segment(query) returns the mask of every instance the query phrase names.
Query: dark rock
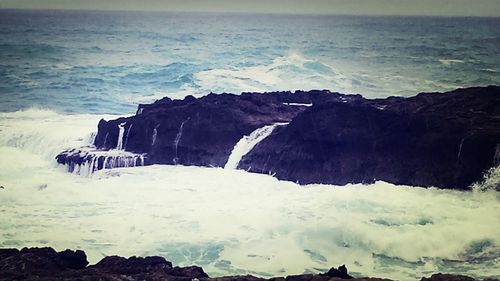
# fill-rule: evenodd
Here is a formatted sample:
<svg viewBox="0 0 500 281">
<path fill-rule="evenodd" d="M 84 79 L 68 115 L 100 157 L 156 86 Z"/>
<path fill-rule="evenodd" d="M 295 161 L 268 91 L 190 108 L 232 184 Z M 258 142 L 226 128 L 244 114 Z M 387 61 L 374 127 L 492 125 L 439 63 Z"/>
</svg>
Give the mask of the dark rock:
<svg viewBox="0 0 500 281">
<path fill-rule="evenodd" d="M 313 99 L 320 101 L 339 98 L 340 94 L 334 94 L 327 91 L 312 91 L 305 93 L 276 92 L 263 94 L 251 93 L 245 93 L 241 95 L 225 94 L 213 94 L 197 99 L 193 97 L 187 97 L 183 100 L 171 100 L 166 98 L 149 105 L 140 105 L 135 116 L 108 121 L 100 120 L 94 144 L 98 150 L 103 151 L 117 148 L 120 131 L 120 125 L 123 124 L 123 149 L 129 152 L 146 155 L 144 164 L 176 164 L 215 167 L 223 167 L 236 143 L 245 135 L 249 134 L 257 128 L 277 122 L 289 122 L 298 114 L 305 110 L 306 106 L 290 106 L 285 103 L 311 103 Z M 70 166 L 68 170 L 73 171 L 75 166 L 90 162 L 93 157 L 80 149 L 72 149 L 60 153 L 56 158 L 58 163 Z M 103 169 L 103 155 L 98 162 L 97 169 Z"/>
<path fill-rule="evenodd" d="M 20 251 L 13 249 L 0 249 L 0 281 L 23 280 L 51 281 L 55 280 L 76 281 L 126 281 L 135 280 L 158 281 L 168 280 L 173 281 L 213 280 L 222 281 L 258 281 L 262 280 L 277 281 L 329 281 L 347 279 L 373 281 L 390 281 L 389 279 L 367 278 L 354 278 L 349 275 L 345 266 L 330 269 L 327 273 L 315 275 L 311 274 L 292 275 L 285 277 L 275 277 L 268 279 L 261 278 L 249 275 L 243 276 L 231 276 L 211 278 L 205 273 L 201 267 L 193 266 L 172 268 L 172 264 L 161 257 L 137 257 L 125 258 L 117 256 L 105 257 L 95 265 L 85 268 L 86 256 L 83 251 L 74 251 L 68 250 L 58 253 L 51 248 L 25 248 Z M 422 277 L 421 281 L 474 281 L 474 279 L 466 276 L 445 274 L 435 274 L 428 278 Z M 483 281 L 495 281 L 490 278 Z"/>
<path fill-rule="evenodd" d="M 500 106 L 500 87 L 487 87 L 458 90 L 442 94 L 423 94 L 410 98 L 390 98 L 383 100 L 368 100 L 364 103 L 353 104 L 348 102 L 342 103 L 331 101 L 311 107 L 293 119 L 290 124 L 279 128 L 247 154 L 240 163 L 239 168 L 259 173 L 274 174 L 277 178 L 306 184 L 313 183 L 345 184 L 350 183 L 370 183 L 376 180 L 382 180 L 396 184 L 461 189 L 468 189 L 471 184 L 481 179 L 484 171 L 493 166 L 497 146 L 500 142 Z"/>
<path fill-rule="evenodd" d="M 439 274 L 434 274 L 430 277 L 428 278 L 424 277 L 420 280 L 423 281 L 475 281 L 475 279 L 467 276 L 459 275 L 444 274 L 438 273 Z"/>
<path fill-rule="evenodd" d="M 24 248 L 20 251 L 9 249 L 0 249 L 0 272 L 8 279 L 22 279 L 27 276 L 38 275 L 76 269 L 84 269 L 88 263 L 84 252 L 67 250 L 59 253 L 51 248 L 46 247 L 44 248 Z"/>
<path fill-rule="evenodd" d="M 62 262 L 62 264 L 65 268 L 76 269 L 85 269 L 88 264 L 86 253 L 81 250 L 79 250 L 73 251 L 68 249 L 66 250 L 58 253 L 58 255 Z"/>
<path fill-rule="evenodd" d="M 323 274 L 319 274 L 322 275 L 330 277 L 337 277 L 343 279 L 352 279 L 353 277 L 348 274 L 347 266 L 343 265 L 337 268 L 333 267 L 327 272 Z"/>
<path fill-rule="evenodd" d="M 155 256 L 153 257 L 135 257 L 125 258 L 117 256 L 110 256 L 104 258 L 95 265 L 91 266 L 91 268 L 96 269 L 100 271 L 118 274 L 130 275 L 142 273 L 147 272 L 170 272 L 172 268 L 171 262 L 167 261 L 162 257 Z"/>
<path fill-rule="evenodd" d="M 262 126 L 276 122 L 288 122 L 304 108 L 287 106 L 279 100 L 266 100 L 264 95 L 247 95 L 239 96 L 226 94 L 218 95 L 213 94 L 199 99 L 187 98 L 181 101 L 174 101 L 166 103 L 156 103 L 142 110 L 141 114 L 132 117 L 100 122 L 95 142 L 96 147 L 100 149 L 110 149 L 116 147 L 119 133 L 119 125 L 124 123 L 124 146 L 125 150 L 136 153 L 147 153 L 148 164 L 174 164 L 221 167 L 225 164 L 234 146 L 239 140 L 243 136 Z"/>
<path fill-rule="evenodd" d="M 204 272 L 202 268 L 197 266 L 179 267 L 175 266 L 169 273 L 170 275 L 183 277 L 198 278 L 205 278 L 209 276 Z"/>
<path fill-rule="evenodd" d="M 19 250 L 17 249 L 0 249 L 0 261 L 5 258 L 13 256 L 18 254 L 19 252 Z"/>
<path fill-rule="evenodd" d="M 156 164 L 176 164 L 215 167 L 223 167 L 236 143 L 243 137 L 258 128 L 278 122 L 291 122 L 287 125 L 277 127 L 272 134 L 254 147 L 240 162 L 238 168 L 258 173 L 272 174 L 280 179 L 293 181 L 302 184 L 319 183 L 343 185 L 350 183 L 371 183 L 379 179 L 395 184 L 460 189 L 469 189 L 471 184 L 481 179 L 486 170 L 500 163 L 500 87 L 491 86 L 461 89 L 445 93 L 422 93 L 410 98 L 392 97 L 384 99 L 366 99 L 359 95 L 344 95 L 327 91 L 252 93 L 210 95 L 196 99 L 190 95 L 183 100 L 162 99 L 148 105 L 140 105 L 135 116 L 100 122 L 94 144 L 99 152 L 117 148 L 118 137 L 122 136 L 123 149 L 141 156 L 130 156 L 106 165 L 106 156 L 95 156 L 77 149 L 65 151 L 56 157 L 58 163 L 68 165 L 70 171 L 85 163 L 94 163 L 93 169 Z M 314 106 L 292 106 L 303 103 Z"/>
</svg>

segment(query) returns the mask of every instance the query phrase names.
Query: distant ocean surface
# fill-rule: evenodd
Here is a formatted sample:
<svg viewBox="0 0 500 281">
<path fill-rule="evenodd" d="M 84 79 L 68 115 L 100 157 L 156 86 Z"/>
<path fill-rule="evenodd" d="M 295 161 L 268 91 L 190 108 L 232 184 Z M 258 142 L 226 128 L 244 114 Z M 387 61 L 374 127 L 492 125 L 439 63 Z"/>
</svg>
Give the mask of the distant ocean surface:
<svg viewBox="0 0 500 281">
<path fill-rule="evenodd" d="M 342 186 L 322 185 L 301 186 L 265 175 L 230 169 L 159 165 L 101 170 L 89 176 L 68 173 L 66 167 L 57 165 L 54 156 L 66 149 L 89 145 L 100 119 L 113 119 L 135 113 L 138 103 L 148 103 L 167 95 L 176 98 L 225 92 L 326 89 L 346 93 L 362 93 L 365 97 L 408 96 L 424 91 L 444 91 L 460 87 L 500 84 L 500 18 L 473 18 L 314 16 L 114 12 L 38 11 L 0 10 L 0 186 L 0 248 L 13 248 L 51 246 L 58 250 L 85 249 L 91 264 L 108 255 L 162 255 L 177 265 L 200 265 L 211 276 L 234 274 L 252 274 L 265 277 L 324 272 L 333 266 L 346 265 L 354 276 L 386 277 L 401 280 L 418 280 L 433 273 L 459 273 L 480 278 L 500 278 L 500 193 L 491 188 L 500 182 L 500 168 L 494 169 L 484 184 L 477 184 L 471 192 L 400 186 L 382 182 Z"/>
<path fill-rule="evenodd" d="M 35 106 L 67 113 L 109 113 L 118 114 L 133 113 L 137 103 L 151 102 L 166 95 L 177 97 L 225 92 L 326 89 L 346 93 L 360 93 L 367 97 L 383 97 L 393 95 L 409 96 L 424 91 L 443 91 L 461 87 L 500 84 L 500 18 L 379 17 L 357 16 L 316 16 L 130 12 L 0 10 L 0 111 L 14 111 Z"/>
</svg>

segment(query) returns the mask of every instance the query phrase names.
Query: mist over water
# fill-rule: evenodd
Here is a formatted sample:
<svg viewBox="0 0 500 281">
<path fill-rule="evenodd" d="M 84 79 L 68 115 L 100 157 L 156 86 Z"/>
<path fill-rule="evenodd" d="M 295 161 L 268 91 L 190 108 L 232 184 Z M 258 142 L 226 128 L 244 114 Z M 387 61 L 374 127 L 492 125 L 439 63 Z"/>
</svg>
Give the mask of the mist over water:
<svg viewBox="0 0 500 281">
<path fill-rule="evenodd" d="M 53 158 L 64 149 L 88 145 L 100 119 L 112 119 L 134 113 L 138 103 L 151 102 L 166 95 L 180 99 L 189 94 L 197 96 L 218 92 L 327 89 L 347 93 L 359 92 L 367 97 L 408 96 L 423 91 L 442 91 L 464 86 L 500 84 L 499 19 L 461 18 L 298 16 L 97 12 L 12 11 L 0 10 L 0 186 L 0 247 L 51 246 L 59 250 L 80 248 L 86 251 L 92 264 L 107 255 L 161 255 L 179 265 L 200 265 L 212 276 L 248 273 L 263 276 L 318 272 L 345 263 L 355 276 L 373 276 L 411 281 L 436 272 L 460 273 L 478 277 L 500 277 L 500 196 L 491 188 L 498 184 L 500 172 L 493 169 L 485 184 L 477 184 L 475 192 L 461 192 L 394 185 L 383 182 L 367 185 L 317 185 L 301 186 L 267 176 L 230 169 L 172 166 L 153 166 L 101 170 L 89 176 L 67 173 L 66 167 L 58 166 Z"/>
</svg>

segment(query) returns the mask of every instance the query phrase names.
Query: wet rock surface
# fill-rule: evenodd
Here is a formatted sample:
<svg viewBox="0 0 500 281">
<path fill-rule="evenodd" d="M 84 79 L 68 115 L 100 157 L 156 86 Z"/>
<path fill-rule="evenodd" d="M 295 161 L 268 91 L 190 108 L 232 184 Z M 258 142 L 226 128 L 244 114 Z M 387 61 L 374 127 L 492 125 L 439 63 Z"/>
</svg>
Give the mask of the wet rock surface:
<svg viewBox="0 0 500 281">
<path fill-rule="evenodd" d="M 265 279 L 249 275 L 241 276 L 233 276 L 210 278 L 201 267 L 194 266 L 182 267 L 172 267 L 171 263 L 162 257 L 133 257 L 127 258 L 116 256 L 104 257 L 98 264 L 87 266 L 86 254 L 80 250 L 75 251 L 69 250 L 58 252 L 49 247 L 45 248 L 25 248 L 21 250 L 13 249 L 0 249 L 0 280 L 95 280 L 109 281 L 114 280 L 146 280 L 150 281 L 169 280 L 207 280 L 230 281 L 253 281 L 259 280 L 282 281 L 302 281 L 311 280 L 316 281 L 339 280 L 390 280 L 375 278 L 355 278 L 349 275 L 345 264 L 337 268 L 333 267 L 328 272 L 316 275 L 312 274 L 292 275 L 284 277 L 276 277 Z M 475 279 L 466 276 L 447 274 L 435 274 L 428 278 L 423 277 L 420 281 L 474 281 Z M 493 281 L 495 279 L 487 279 Z"/>
<path fill-rule="evenodd" d="M 467 189 L 473 183 L 481 178 L 484 171 L 495 165 L 495 155 L 500 139 L 500 87 L 495 87 L 461 89 L 446 93 L 428 93 L 409 98 L 391 98 L 380 100 L 370 100 L 360 103 L 330 101 L 313 106 L 299 115 L 287 126 L 281 127 L 247 154 L 240 163 L 240 167 L 253 172 L 274 174 L 278 178 L 306 184 L 313 183 L 343 184 L 352 183 L 370 183 L 380 179 L 394 184 L 461 189 Z"/>
<path fill-rule="evenodd" d="M 370 183 L 380 179 L 394 184 L 459 189 L 469 189 L 471 184 L 481 179 L 486 170 L 500 163 L 500 87 L 491 86 L 461 89 L 444 93 L 422 93 L 410 98 L 392 97 L 384 99 L 366 99 L 359 95 L 345 95 L 328 91 L 254 93 L 209 95 L 198 99 L 189 96 L 182 100 L 161 99 L 152 104 L 140 105 L 135 116 L 99 122 L 94 144 L 98 151 L 122 150 L 133 155 L 127 158 L 115 160 L 101 156 L 96 162 L 87 154 L 68 150 L 57 156 L 57 161 L 70 167 L 88 162 L 93 166 L 92 170 L 107 168 L 156 164 L 175 164 L 211 167 L 224 167 L 234 147 L 243 136 L 247 136 L 258 128 L 277 123 L 290 123 L 278 127 L 267 137 L 261 141 L 239 161 L 238 168 L 258 173 L 270 174 L 280 179 L 293 181 L 302 184 L 320 183 L 343 185 L 349 183 Z"/>
</svg>

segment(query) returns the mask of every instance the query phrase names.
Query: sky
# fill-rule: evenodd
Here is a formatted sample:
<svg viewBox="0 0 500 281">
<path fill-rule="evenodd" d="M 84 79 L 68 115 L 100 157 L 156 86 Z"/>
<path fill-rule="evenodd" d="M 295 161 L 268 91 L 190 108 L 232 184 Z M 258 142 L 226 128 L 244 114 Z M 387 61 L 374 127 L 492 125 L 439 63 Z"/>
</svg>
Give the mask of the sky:
<svg viewBox="0 0 500 281">
<path fill-rule="evenodd" d="M 31 9 L 75 9 L 98 10 L 131 10 L 164 11 L 213 12 L 273 13 L 310 14 L 330 14 L 407 15 L 452 16 L 500 16 L 500 0 L 105 0 L 0 0 L 0 8 Z"/>
</svg>

